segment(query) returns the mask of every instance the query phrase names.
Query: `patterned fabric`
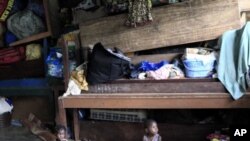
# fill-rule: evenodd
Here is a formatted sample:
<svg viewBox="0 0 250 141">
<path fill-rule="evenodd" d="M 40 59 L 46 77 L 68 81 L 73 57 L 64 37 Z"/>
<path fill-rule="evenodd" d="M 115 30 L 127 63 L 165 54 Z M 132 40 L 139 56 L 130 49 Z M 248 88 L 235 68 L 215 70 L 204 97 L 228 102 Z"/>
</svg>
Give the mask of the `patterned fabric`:
<svg viewBox="0 0 250 141">
<path fill-rule="evenodd" d="M 14 0 L 1 0 L 0 3 L 0 21 L 5 21 L 9 15 L 9 13 L 10 13 L 12 8 L 14 4 Z"/>
<path fill-rule="evenodd" d="M 105 0 L 105 4 L 106 10 L 108 13 L 108 14 L 112 15 L 110 14 L 117 14 L 123 12 L 125 12 L 128 8 L 128 0 Z"/>
<path fill-rule="evenodd" d="M 152 4 L 151 0 L 129 0 L 128 11 L 129 11 L 128 18 L 125 24 L 128 26 L 135 27 L 138 25 L 143 25 L 149 22 L 153 21 L 152 14 L 151 15 Z"/>
</svg>

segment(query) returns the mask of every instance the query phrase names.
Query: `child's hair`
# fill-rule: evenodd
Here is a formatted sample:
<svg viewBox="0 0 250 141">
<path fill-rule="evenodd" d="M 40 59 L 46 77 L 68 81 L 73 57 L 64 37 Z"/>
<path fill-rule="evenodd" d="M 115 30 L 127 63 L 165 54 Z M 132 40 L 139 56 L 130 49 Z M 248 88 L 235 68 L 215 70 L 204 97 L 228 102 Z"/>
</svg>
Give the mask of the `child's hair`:
<svg viewBox="0 0 250 141">
<path fill-rule="evenodd" d="M 151 126 L 153 124 L 151 123 L 156 123 L 156 121 L 152 119 L 147 119 L 146 121 L 145 119 L 144 126 L 145 129 Z"/>
<path fill-rule="evenodd" d="M 64 130 L 66 133 L 66 127 L 62 125 L 57 125 L 55 129 L 55 132 L 58 133 L 62 130 Z"/>
</svg>

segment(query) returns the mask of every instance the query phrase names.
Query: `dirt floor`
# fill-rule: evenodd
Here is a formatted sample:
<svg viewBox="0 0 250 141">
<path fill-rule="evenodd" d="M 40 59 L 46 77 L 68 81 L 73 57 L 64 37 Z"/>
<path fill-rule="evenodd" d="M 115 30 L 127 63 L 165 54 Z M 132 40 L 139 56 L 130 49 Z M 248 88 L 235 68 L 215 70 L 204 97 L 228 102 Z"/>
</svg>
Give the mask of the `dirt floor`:
<svg viewBox="0 0 250 141">
<path fill-rule="evenodd" d="M 6 128 L 0 128 L 0 141 L 41 141 L 41 139 L 40 139 L 36 136 L 31 133 L 27 128 L 23 127 L 10 127 Z"/>
</svg>

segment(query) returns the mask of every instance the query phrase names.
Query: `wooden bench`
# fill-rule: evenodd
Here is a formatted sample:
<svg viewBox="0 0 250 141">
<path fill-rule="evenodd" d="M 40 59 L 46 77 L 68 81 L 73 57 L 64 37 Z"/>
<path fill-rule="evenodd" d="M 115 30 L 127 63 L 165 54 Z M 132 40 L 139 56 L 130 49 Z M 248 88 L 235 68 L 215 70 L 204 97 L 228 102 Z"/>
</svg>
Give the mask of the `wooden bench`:
<svg viewBox="0 0 250 141">
<path fill-rule="evenodd" d="M 148 81 L 137 80 L 125 81 L 117 81 L 112 83 L 104 84 L 99 84 L 94 86 L 90 86 L 90 91 L 79 96 L 59 97 L 59 107 L 60 123 L 67 126 L 66 109 L 73 108 L 73 122 L 75 138 L 77 140 L 79 140 L 79 124 L 77 112 L 77 108 L 87 108 L 110 109 L 213 109 L 246 108 L 250 108 L 250 93 L 246 93 L 240 100 L 235 101 L 226 91 L 224 87 L 218 80 L 214 79 L 184 79 L 180 80 L 170 80 Z"/>
</svg>

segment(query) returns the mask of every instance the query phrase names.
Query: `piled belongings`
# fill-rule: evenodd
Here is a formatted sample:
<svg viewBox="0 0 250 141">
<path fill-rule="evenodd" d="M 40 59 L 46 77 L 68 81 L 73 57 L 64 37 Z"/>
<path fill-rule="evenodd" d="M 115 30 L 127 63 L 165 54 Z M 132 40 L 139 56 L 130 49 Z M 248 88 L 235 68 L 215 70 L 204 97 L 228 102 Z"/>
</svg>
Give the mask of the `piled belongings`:
<svg viewBox="0 0 250 141">
<path fill-rule="evenodd" d="M 86 68 L 83 68 L 87 65 L 85 64 L 86 63 L 82 64 L 76 68 L 76 69 L 71 72 L 71 76 L 69 81 L 67 90 L 64 94 L 63 96 L 67 96 L 71 94 L 74 95 L 80 95 L 82 90 L 87 91 L 89 90 L 88 86 L 88 82 L 86 80 Z"/>
<path fill-rule="evenodd" d="M 177 79 L 184 78 L 184 74 L 181 69 L 177 66 L 173 64 L 169 64 L 169 62 L 165 60 L 162 60 L 161 62 L 155 63 L 147 61 L 143 61 L 133 67 L 130 77 L 132 78 L 139 79 L 152 79 L 156 80 L 171 79 Z"/>
<path fill-rule="evenodd" d="M 103 3 L 105 3 L 106 10 L 109 15 L 115 14 L 119 13 L 124 12 L 127 10 L 128 6 L 128 1 L 126 0 L 107 0 Z"/>
<path fill-rule="evenodd" d="M 85 11 L 90 10 L 92 10 L 93 8 L 93 10 L 97 8 L 98 8 L 98 3 L 101 3 L 96 1 L 98 0 L 85 0 L 79 3 L 78 4 L 74 9 L 75 10 L 87 10 Z"/>
<path fill-rule="evenodd" d="M 212 141 L 230 141 L 230 137 L 228 135 L 224 134 L 219 131 L 215 131 L 214 133 L 209 134 L 206 138 L 207 140 Z"/>
<path fill-rule="evenodd" d="M 129 75 L 130 73 L 130 63 L 131 59 L 127 57 L 117 48 L 114 49 L 114 51 L 110 49 L 106 49 L 101 43 L 97 43 L 94 47 L 92 52 L 90 56 L 90 59 L 88 65 L 87 78 L 87 82 L 91 84 L 95 84 L 113 81 L 114 80 L 122 78 Z"/>
<path fill-rule="evenodd" d="M 183 57 L 183 63 L 185 67 L 185 73 L 187 77 L 194 78 L 203 78 L 207 77 L 212 76 L 216 58 L 216 54 L 215 52 L 205 48 L 187 48 Z"/>
<path fill-rule="evenodd" d="M 32 11 L 28 10 L 23 10 L 25 11 L 20 11 L 14 14 L 8 18 L 7 23 L 8 30 L 9 30 L 14 34 L 15 34 L 18 39 L 22 39 L 29 36 L 45 31 L 45 26 L 40 18 L 33 13 Z"/>
<path fill-rule="evenodd" d="M 7 28 L 5 36 L 7 36 L 5 38 L 7 45 L 16 40 L 16 38 L 21 39 L 35 34 L 40 33 L 46 30 L 43 20 L 45 17 L 43 2 L 39 0 L 2 0 L 0 3 L 0 22 L 4 23 L 5 21 L 7 24 Z"/>
</svg>

